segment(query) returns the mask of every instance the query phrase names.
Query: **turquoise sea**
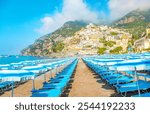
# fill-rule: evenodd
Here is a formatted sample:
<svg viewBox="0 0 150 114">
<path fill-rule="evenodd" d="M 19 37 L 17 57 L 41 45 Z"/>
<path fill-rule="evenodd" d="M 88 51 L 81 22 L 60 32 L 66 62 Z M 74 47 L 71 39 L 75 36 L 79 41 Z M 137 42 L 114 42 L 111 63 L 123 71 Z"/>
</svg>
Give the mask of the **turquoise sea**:
<svg viewBox="0 0 150 114">
<path fill-rule="evenodd" d="M 8 55 L 10 56 L 5 55 L 1 55 L 0 58 L 0 64 L 4 64 L 15 63 L 23 61 L 33 60 L 42 59 L 45 57 L 38 57 L 32 56 L 28 56 L 14 55 Z"/>
</svg>

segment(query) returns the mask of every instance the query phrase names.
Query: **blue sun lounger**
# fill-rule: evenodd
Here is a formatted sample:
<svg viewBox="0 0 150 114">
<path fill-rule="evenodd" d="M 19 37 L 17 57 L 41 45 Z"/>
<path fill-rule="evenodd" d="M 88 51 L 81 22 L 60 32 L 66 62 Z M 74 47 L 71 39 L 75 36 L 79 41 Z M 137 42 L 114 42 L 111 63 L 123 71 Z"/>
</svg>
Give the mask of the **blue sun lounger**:
<svg viewBox="0 0 150 114">
<path fill-rule="evenodd" d="M 144 94 L 136 95 L 131 96 L 133 97 L 150 97 L 150 93 L 142 93 Z"/>
<path fill-rule="evenodd" d="M 124 76 L 121 77 L 113 79 L 115 78 L 112 78 L 107 80 L 107 82 L 111 85 L 119 84 L 124 83 L 128 83 L 133 81 L 134 79 L 135 78 Z"/>
<path fill-rule="evenodd" d="M 145 81 L 141 80 L 138 80 L 138 84 L 137 86 L 137 82 L 133 82 L 125 84 L 114 85 L 116 86 L 113 86 L 117 88 L 115 89 L 119 92 L 117 93 L 122 93 L 120 94 L 125 93 L 125 96 L 127 92 L 139 91 L 138 90 L 138 89 L 141 90 L 146 90 L 150 88 L 150 82 Z"/>
<path fill-rule="evenodd" d="M 124 76 L 120 73 L 115 73 L 117 74 L 113 74 L 102 76 L 101 75 L 102 79 L 105 79 L 106 81 L 113 78 L 118 78 L 122 76 Z"/>
<path fill-rule="evenodd" d="M 33 93 L 31 97 L 59 97 L 61 94 L 61 90 L 57 89 L 51 89 L 49 90 L 44 90 L 38 91 Z"/>
<path fill-rule="evenodd" d="M 12 84 L 12 81 L 7 81 L 5 82 L 0 82 L 0 88 L 6 88 L 6 90 L 8 86 L 9 88 Z"/>
</svg>

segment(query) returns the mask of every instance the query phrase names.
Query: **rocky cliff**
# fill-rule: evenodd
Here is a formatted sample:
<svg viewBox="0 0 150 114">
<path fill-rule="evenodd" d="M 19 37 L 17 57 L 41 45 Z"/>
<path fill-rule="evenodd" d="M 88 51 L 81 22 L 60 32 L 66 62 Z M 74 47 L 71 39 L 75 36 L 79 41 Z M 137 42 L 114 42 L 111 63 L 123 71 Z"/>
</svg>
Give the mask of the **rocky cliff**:
<svg viewBox="0 0 150 114">
<path fill-rule="evenodd" d="M 114 22 L 113 25 L 116 27 L 127 29 L 127 31 L 129 31 L 132 35 L 133 33 L 133 38 L 136 39 L 142 38 L 141 37 L 141 35 L 144 34 L 145 30 L 150 24 L 150 9 L 144 10 L 136 9 L 138 10 L 135 10 L 129 13 L 120 19 Z"/>
</svg>

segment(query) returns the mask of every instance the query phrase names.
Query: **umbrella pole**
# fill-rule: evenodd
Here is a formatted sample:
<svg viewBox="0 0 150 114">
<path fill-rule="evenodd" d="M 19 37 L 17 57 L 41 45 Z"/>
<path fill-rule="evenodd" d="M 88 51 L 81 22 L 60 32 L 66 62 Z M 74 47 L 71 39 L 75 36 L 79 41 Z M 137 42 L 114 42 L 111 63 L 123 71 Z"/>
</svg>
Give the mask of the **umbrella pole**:
<svg viewBox="0 0 150 114">
<path fill-rule="evenodd" d="M 11 95 L 13 98 L 14 94 L 14 80 L 12 83 L 12 95 Z"/>
<path fill-rule="evenodd" d="M 148 78 L 144 77 L 144 80 L 147 81 L 147 79 Z"/>
<path fill-rule="evenodd" d="M 58 74 L 60 71 L 60 66 L 58 66 Z"/>
<path fill-rule="evenodd" d="M 46 74 L 44 74 L 44 82 L 46 82 Z"/>
<path fill-rule="evenodd" d="M 51 68 L 50 75 L 51 80 L 52 78 L 52 70 Z"/>
<path fill-rule="evenodd" d="M 140 89 L 138 81 L 137 73 L 136 68 L 135 66 L 135 76 L 137 84 L 138 89 L 138 93 L 140 97 L 141 96 Z"/>
<path fill-rule="evenodd" d="M 35 90 L 34 78 L 32 81 L 32 90 Z"/>
<path fill-rule="evenodd" d="M 56 69 L 56 74 L 54 75 L 57 75 L 57 66 Z"/>
<path fill-rule="evenodd" d="M 117 86 L 119 83 L 119 74 L 117 77 Z M 116 74 L 118 74 L 118 72 L 117 68 L 115 68 L 116 70 Z"/>
</svg>

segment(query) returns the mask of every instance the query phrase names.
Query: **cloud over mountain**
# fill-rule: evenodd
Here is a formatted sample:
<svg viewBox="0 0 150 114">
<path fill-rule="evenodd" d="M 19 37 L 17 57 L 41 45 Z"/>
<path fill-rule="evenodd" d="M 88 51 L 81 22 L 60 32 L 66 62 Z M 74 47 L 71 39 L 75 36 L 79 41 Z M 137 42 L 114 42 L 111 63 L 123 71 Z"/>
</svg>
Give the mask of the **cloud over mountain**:
<svg viewBox="0 0 150 114">
<path fill-rule="evenodd" d="M 110 11 L 110 16 L 111 20 L 114 20 L 120 18 L 125 15 L 131 11 L 138 9 L 144 10 L 150 8 L 150 0 L 109 0 L 108 6 Z"/>
<path fill-rule="evenodd" d="M 122 17 L 128 13 L 132 11 L 137 9 L 141 9 L 141 10 L 150 8 L 150 0 L 105 0 L 105 2 L 107 2 L 105 7 L 109 8 L 107 12 L 100 10 L 102 6 L 99 6 L 99 10 L 96 11 L 91 9 L 86 3 L 84 0 L 63 0 L 62 10 L 58 12 L 57 10 L 54 15 L 48 16 L 43 17 L 40 21 L 41 21 L 42 25 L 40 28 L 36 29 L 36 31 L 42 34 L 46 34 L 47 33 L 52 32 L 57 29 L 61 27 L 65 22 L 70 21 L 78 20 L 82 20 L 86 22 L 98 23 L 103 21 L 103 18 L 107 21 L 107 23 L 111 22 Z M 96 4 L 95 4 L 91 7 L 96 7 Z M 99 3 L 104 1 L 97 1 Z M 104 18 L 105 16 L 108 18 Z"/>
<path fill-rule="evenodd" d="M 97 23 L 99 22 L 98 15 L 97 16 L 96 12 L 91 11 L 84 2 L 83 0 L 64 0 L 62 10 L 61 12 L 57 12 L 52 16 L 46 16 L 41 19 L 41 21 L 43 24 L 40 29 L 35 30 L 43 34 L 54 31 L 55 30 L 62 26 L 65 22 L 69 21 L 78 20 L 82 20 L 88 22 L 92 22 Z"/>
</svg>

